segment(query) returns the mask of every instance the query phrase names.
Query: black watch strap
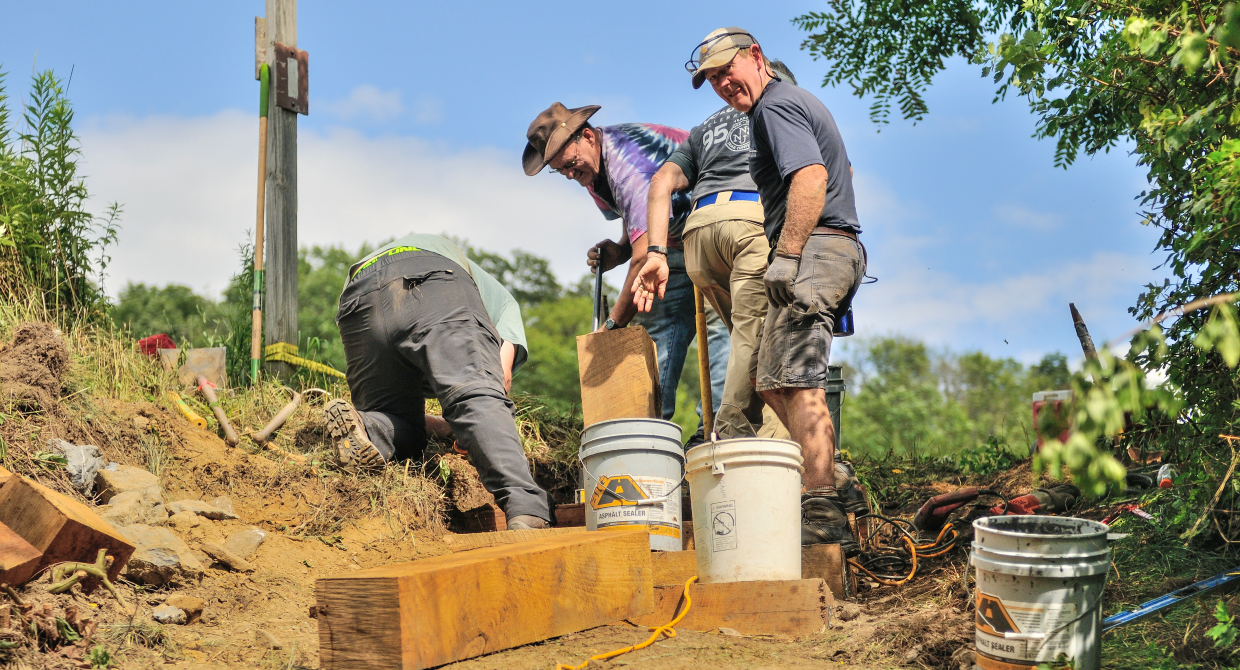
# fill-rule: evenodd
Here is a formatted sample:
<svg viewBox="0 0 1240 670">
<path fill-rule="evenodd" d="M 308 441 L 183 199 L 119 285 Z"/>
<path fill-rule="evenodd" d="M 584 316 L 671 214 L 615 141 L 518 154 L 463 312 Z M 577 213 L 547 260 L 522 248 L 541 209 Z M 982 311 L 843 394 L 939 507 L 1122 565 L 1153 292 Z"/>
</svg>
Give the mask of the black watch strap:
<svg viewBox="0 0 1240 670">
<path fill-rule="evenodd" d="M 620 327 L 618 323 L 613 320 L 612 318 L 608 318 L 603 325 L 606 330 L 612 330 L 616 329 Z"/>
<path fill-rule="evenodd" d="M 651 245 L 647 247 L 647 253 L 658 253 L 664 255 L 665 257 L 668 256 L 669 250 L 667 246 Z"/>
</svg>

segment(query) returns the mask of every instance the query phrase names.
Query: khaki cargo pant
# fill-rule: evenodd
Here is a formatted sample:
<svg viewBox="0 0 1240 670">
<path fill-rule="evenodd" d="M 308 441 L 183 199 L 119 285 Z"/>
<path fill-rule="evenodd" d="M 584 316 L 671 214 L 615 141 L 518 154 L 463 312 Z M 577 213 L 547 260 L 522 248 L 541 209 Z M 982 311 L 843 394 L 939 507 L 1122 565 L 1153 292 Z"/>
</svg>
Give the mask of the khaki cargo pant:
<svg viewBox="0 0 1240 670">
<path fill-rule="evenodd" d="M 757 394 L 750 380 L 749 363 L 759 342 L 768 304 L 763 279 L 768 264 L 769 246 L 762 224 L 764 217 L 761 204 L 749 201 L 729 201 L 720 193 L 719 202 L 695 210 L 688 219 L 683 237 L 687 272 L 694 283 L 723 319 L 731 334 L 730 357 L 721 404 L 715 422 L 715 429 L 720 438 L 754 436 L 790 439 L 787 430 Z"/>
</svg>

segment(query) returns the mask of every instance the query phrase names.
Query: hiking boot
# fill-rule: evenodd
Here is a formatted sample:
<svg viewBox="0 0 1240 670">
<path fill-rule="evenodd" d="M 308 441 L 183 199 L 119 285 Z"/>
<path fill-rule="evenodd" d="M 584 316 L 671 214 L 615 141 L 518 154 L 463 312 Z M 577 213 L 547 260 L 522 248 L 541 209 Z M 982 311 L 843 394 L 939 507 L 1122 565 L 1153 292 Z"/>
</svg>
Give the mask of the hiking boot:
<svg viewBox="0 0 1240 670">
<path fill-rule="evenodd" d="M 336 452 L 338 465 L 347 471 L 354 472 L 360 469 L 374 469 L 382 467 L 385 463 L 383 456 L 366 435 L 362 420 L 351 404 L 341 399 L 334 399 L 328 403 L 324 410 L 328 433 Z"/>
<path fill-rule="evenodd" d="M 507 525 L 507 530 L 520 530 L 543 529 L 548 528 L 548 523 L 544 520 L 536 516 L 530 515 L 518 515 L 508 520 Z"/>
<path fill-rule="evenodd" d="M 851 533 L 843 507 L 838 500 L 825 497 L 802 496 L 802 545 L 825 544 L 839 543 L 846 556 L 852 556 L 859 553 L 859 548 Z"/>
<path fill-rule="evenodd" d="M 871 512 L 863 489 L 856 475 L 851 462 L 837 460 L 834 465 L 836 487 L 845 511 L 859 516 Z"/>
</svg>

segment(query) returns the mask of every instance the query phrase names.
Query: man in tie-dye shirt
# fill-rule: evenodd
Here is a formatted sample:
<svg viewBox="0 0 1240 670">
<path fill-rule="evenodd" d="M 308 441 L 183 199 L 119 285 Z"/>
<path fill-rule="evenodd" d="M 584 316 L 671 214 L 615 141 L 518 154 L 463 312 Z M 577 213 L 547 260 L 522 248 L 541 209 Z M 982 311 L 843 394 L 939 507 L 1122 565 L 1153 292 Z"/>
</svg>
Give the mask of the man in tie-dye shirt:
<svg viewBox="0 0 1240 670">
<path fill-rule="evenodd" d="M 649 252 L 666 255 L 671 274 L 665 293 L 640 320 L 657 346 L 664 419 L 671 419 L 676 409 L 676 391 L 688 348 L 696 335 L 693 285 L 686 272 L 680 236 L 692 204 L 689 192 L 678 193 L 673 201 L 667 247 L 650 247 L 647 242 L 646 211 L 650 180 L 688 134 L 685 130 L 660 125 L 632 123 L 593 127 L 587 121 L 600 108 L 596 105 L 570 109 L 557 102 L 538 116 L 529 127 L 523 165 L 527 175 L 537 175 L 545 166 L 586 188 L 607 220 L 622 220 L 624 236 L 620 242 L 607 239 L 589 249 L 587 265 L 605 272 L 629 260 L 629 270 L 602 330 L 627 326 L 637 314 L 630 289 Z M 712 308 L 708 324 L 713 404 L 716 413 L 721 399 L 730 346 L 727 328 Z"/>
</svg>

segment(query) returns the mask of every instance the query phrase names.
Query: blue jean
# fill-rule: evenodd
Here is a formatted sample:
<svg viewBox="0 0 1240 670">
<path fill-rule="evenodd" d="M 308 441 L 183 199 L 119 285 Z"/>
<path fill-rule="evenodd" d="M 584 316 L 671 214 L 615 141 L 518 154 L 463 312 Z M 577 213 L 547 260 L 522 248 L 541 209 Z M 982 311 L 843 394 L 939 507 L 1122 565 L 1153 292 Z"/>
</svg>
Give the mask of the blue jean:
<svg viewBox="0 0 1240 670">
<path fill-rule="evenodd" d="M 696 337 L 696 311 L 693 284 L 686 271 L 683 252 L 672 248 L 668 259 L 670 274 L 664 297 L 655 301 L 651 311 L 638 317 L 635 322 L 645 327 L 656 345 L 660 376 L 664 419 L 671 420 L 675 413 L 677 389 L 686 360 L 687 350 Z M 730 352 L 730 338 L 726 326 L 715 310 L 708 306 L 708 346 L 710 361 L 713 412 L 717 415 L 722 399 Z M 701 416 L 700 402 L 697 413 Z"/>
</svg>

